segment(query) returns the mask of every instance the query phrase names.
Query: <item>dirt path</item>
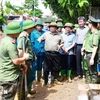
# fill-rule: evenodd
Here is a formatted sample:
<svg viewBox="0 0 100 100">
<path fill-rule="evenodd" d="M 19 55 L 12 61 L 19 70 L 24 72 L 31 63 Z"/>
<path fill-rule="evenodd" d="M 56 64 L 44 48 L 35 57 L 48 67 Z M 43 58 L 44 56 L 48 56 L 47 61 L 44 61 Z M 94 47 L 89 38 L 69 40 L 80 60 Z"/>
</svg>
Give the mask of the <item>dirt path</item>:
<svg viewBox="0 0 100 100">
<path fill-rule="evenodd" d="M 36 92 L 35 97 L 30 99 L 31 100 L 79 100 L 77 98 L 79 93 L 78 89 L 78 85 L 79 83 L 83 83 L 83 80 L 78 80 L 80 81 L 74 81 L 71 83 L 64 82 L 63 85 L 55 85 L 54 87 L 50 88 L 42 87 L 41 83 L 37 88 L 36 91 L 37 89 L 37 94 Z"/>
</svg>

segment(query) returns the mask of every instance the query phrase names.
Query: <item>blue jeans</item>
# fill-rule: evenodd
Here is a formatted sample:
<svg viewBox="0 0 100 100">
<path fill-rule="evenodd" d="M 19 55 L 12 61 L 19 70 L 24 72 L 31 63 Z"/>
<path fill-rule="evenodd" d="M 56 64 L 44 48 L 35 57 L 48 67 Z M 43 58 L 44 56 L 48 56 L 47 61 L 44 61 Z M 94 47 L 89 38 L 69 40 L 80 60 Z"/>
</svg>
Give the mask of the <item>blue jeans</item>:
<svg viewBox="0 0 100 100">
<path fill-rule="evenodd" d="M 42 69 L 42 64 L 44 60 L 44 56 L 37 56 L 37 60 L 32 63 L 32 75 L 33 81 L 35 79 L 36 71 L 37 69 L 37 71 L 41 71 Z"/>
</svg>

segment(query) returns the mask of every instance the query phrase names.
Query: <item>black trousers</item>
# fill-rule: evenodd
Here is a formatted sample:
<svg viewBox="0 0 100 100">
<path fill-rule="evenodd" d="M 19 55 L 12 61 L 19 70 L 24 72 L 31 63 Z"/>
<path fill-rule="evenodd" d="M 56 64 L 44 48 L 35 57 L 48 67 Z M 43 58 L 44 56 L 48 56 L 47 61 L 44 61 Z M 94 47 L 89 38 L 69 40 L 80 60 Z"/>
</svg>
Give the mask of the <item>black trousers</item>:
<svg viewBox="0 0 100 100">
<path fill-rule="evenodd" d="M 51 73 L 54 77 L 56 79 L 59 77 L 59 73 L 61 69 L 60 66 L 60 54 L 57 52 L 51 53 L 53 52 L 45 52 L 44 59 L 44 64 L 43 68 L 44 70 L 44 74 L 45 84 L 47 84 L 48 80 L 48 76 L 50 71 Z"/>
<path fill-rule="evenodd" d="M 77 71 L 77 75 L 84 75 L 84 70 L 81 63 L 82 63 L 82 59 L 81 52 L 82 45 L 81 44 L 77 44 L 76 47 L 76 59 Z"/>
<path fill-rule="evenodd" d="M 61 69 L 64 70 L 72 70 L 73 64 L 73 56 L 75 55 L 61 55 Z"/>
</svg>

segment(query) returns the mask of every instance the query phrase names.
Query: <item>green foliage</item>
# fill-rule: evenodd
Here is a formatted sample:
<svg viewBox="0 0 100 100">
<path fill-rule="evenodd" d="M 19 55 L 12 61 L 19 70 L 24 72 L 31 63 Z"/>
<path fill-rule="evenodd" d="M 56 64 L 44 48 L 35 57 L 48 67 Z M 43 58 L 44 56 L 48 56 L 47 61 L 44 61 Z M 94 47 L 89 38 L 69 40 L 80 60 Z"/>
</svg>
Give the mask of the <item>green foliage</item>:
<svg viewBox="0 0 100 100">
<path fill-rule="evenodd" d="M 31 16 L 35 16 L 33 15 L 40 17 L 42 16 L 42 12 L 38 7 L 38 0 L 35 0 L 35 3 L 34 0 L 25 0 L 25 3 L 22 7 L 13 5 L 9 2 L 7 2 L 5 3 L 6 7 L 5 13 L 8 14 L 10 13 L 15 14 L 20 14 L 27 13 Z"/>
<path fill-rule="evenodd" d="M 38 7 L 38 0 L 25 0 L 24 8 L 30 10 L 30 11 L 29 15 L 34 16 L 41 17 L 43 13 L 42 12 Z"/>
<path fill-rule="evenodd" d="M 90 7 L 93 6 L 98 6 L 98 8 L 100 4 L 100 0 L 45 0 L 53 10 L 55 14 L 57 14 L 59 18 L 61 18 L 65 21 L 63 22 L 67 22 L 67 21 L 76 23 L 77 22 L 76 18 L 79 16 L 87 16 L 87 14 L 89 14 Z"/>
</svg>

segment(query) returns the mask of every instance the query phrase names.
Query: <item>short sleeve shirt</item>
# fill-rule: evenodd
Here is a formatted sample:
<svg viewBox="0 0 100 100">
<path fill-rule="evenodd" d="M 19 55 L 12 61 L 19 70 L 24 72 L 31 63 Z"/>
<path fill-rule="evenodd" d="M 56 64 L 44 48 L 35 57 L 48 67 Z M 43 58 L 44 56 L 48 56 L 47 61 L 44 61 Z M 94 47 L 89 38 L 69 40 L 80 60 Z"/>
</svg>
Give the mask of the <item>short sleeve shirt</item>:
<svg viewBox="0 0 100 100">
<path fill-rule="evenodd" d="M 13 64 L 12 59 L 14 59 L 18 58 L 18 53 L 16 43 L 13 42 L 12 38 L 11 38 L 7 36 L 5 36 L 0 43 L 0 81 L 13 81 L 17 79 L 19 75 L 19 66 Z"/>
<path fill-rule="evenodd" d="M 63 43 L 63 40 L 61 34 L 60 35 L 57 31 L 55 34 L 52 34 L 51 32 L 47 32 L 45 33 L 40 37 L 38 38 L 41 40 L 45 40 L 45 51 L 50 51 L 59 52 L 58 44 L 59 45 Z"/>
<path fill-rule="evenodd" d="M 68 34 L 64 33 L 62 35 L 64 43 L 64 48 L 66 48 L 66 49 L 70 47 L 74 42 L 74 45 L 76 41 L 75 34 L 71 33 Z M 68 55 L 73 55 L 74 54 L 73 49 L 75 48 L 73 48 L 68 51 Z M 61 54 L 64 54 L 63 50 L 60 51 L 62 51 Z"/>
<path fill-rule="evenodd" d="M 84 43 L 86 43 L 84 45 L 85 51 L 89 52 L 93 52 L 93 48 L 94 46 L 98 46 L 99 45 L 99 41 L 98 32 L 96 29 L 96 32 L 92 34 L 92 32 L 90 30 L 87 35 Z"/>
</svg>

